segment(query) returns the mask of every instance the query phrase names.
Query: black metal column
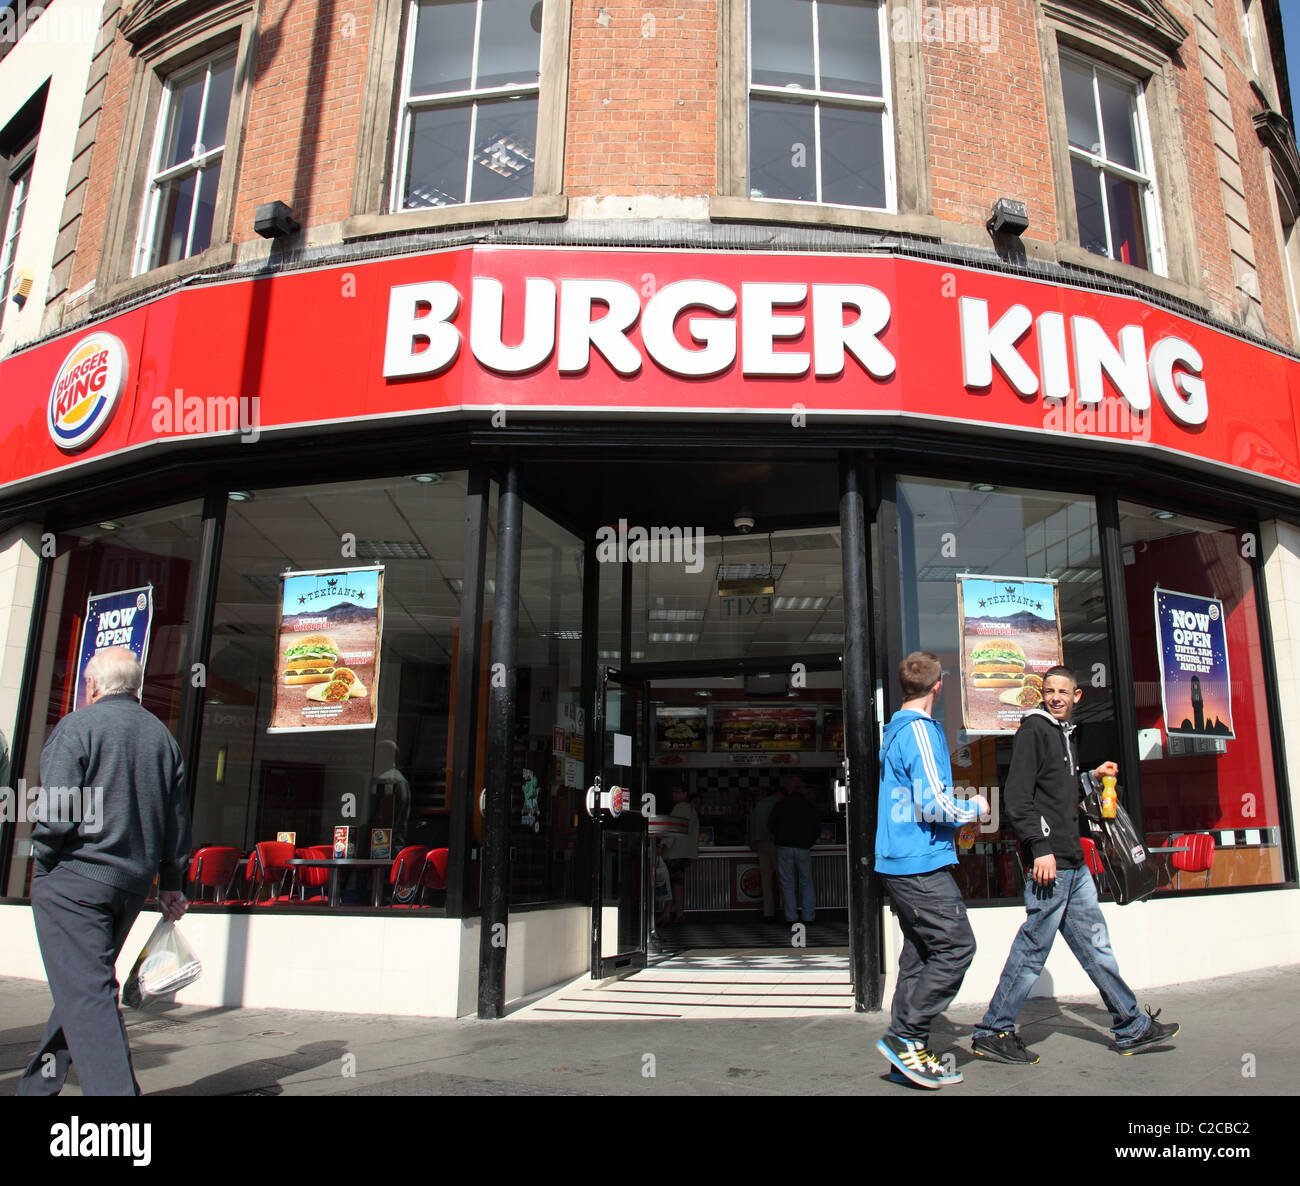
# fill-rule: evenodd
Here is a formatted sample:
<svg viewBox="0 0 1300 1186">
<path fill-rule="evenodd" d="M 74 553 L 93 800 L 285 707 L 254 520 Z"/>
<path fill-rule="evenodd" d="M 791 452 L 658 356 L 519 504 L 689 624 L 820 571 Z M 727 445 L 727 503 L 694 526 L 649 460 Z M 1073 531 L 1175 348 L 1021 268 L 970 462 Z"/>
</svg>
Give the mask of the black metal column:
<svg viewBox="0 0 1300 1186">
<path fill-rule="evenodd" d="M 585 812 L 585 788 L 591 785 L 600 769 L 600 736 L 596 731 L 596 715 L 593 711 L 598 685 L 600 614 L 599 600 L 601 572 L 594 529 L 589 528 L 584 537 L 581 679 L 582 690 L 580 698 L 581 726 L 575 720 L 575 729 L 583 738 L 583 772 L 576 806 L 577 822 L 577 846 L 573 876 L 574 889 L 591 885 L 596 855 L 594 845 L 594 831 Z"/>
<path fill-rule="evenodd" d="M 504 1014 L 510 876 L 509 859 L 509 807 L 512 777 L 516 682 L 516 643 L 521 554 L 522 508 L 518 462 L 512 455 L 506 461 L 499 497 L 494 625 L 489 668 L 487 782 L 483 824 L 484 835 L 478 1001 L 478 1017 L 495 1020 Z"/>
<path fill-rule="evenodd" d="M 478 729 L 479 677 L 489 493 L 487 466 L 477 463 L 468 473 L 466 503 L 459 634 L 455 680 L 455 719 L 453 727 L 449 823 L 446 907 L 447 917 L 467 917 L 472 911 L 473 894 L 470 879 L 472 864 L 474 802 L 480 791 L 475 779 Z"/>
<path fill-rule="evenodd" d="M 868 540 L 861 473 L 855 455 L 843 452 L 840 459 L 840 515 L 844 608 L 844 643 L 842 675 L 844 691 L 844 736 L 849 775 L 847 818 L 849 933 L 856 1010 L 872 1012 L 881 1008 L 884 985 L 880 976 L 879 923 L 882 902 L 879 883 L 874 873 L 874 841 L 878 792 L 874 750 L 874 637 L 867 563 Z"/>
<path fill-rule="evenodd" d="M 189 616 L 190 624 L 187 652 L 183 659 L 183 687 L 177 737 L 187 772 L 187 792 L 193 805 L 198 777 L 202 722 L 206 693 L 206 672 L 209 658 L 228 495 L 222 491 L 208 494 L 204 502 L 197 570 L 191 593 Z M 194 673 L 199 664 L 205 674 L 200 686 L 195 686 Z"/>
<path fill-rule="evenodd" d="M 1142 794 L 1136 705 L 1118 503 L 1114 496 L 1102 494 L 1097 499 L 1098 526 L 1109 629 L 1111 663 L 1106 679 L 1114 691 L 1114 710 L 1120 748 L 1118 758 L 1123 803 L 1142 837 L 1145 827 L 1144 803 Z"/>
</svg>

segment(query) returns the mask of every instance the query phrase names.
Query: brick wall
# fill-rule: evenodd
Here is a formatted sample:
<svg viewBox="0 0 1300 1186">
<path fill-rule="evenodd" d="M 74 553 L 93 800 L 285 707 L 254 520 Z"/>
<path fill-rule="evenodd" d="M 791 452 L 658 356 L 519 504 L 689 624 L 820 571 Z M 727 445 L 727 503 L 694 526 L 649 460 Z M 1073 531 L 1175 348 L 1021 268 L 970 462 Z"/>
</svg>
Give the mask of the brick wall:
<svg viewBox="0 0 1300 1186">
<path fill-rule="evenodd" d="M 234 239 L 239 242 L 257 238 L 253 228 L 255 206 L 276 199 L 288 203 L 303 226 L 336 222 L 349 214 L 366 58 L 375 6 L 355 0 L 268 0 L 263 6 L 256 60 L 256 80 L 243 151 L 242 173 L 234 209 Z"/>
<path fill-rule="evenodd" d="M 714 192 L 716 171 L 717 0 L 675 0 L 651 4 L 619 4 L 577 0 L 573 4 L 564 191 L 572 196 L 645 194 L 654 195 L 707 195 Z"/>
<path fill-rule="evenodd" d="M 926 44 L 924 53 L 925 99 L 934 213 L 942 220 L 983 226 L 996 199 L 1005 196 L 1027 202 L 1030 225 L 1025 237 L 1055 243 L 1058 233 L 1044 89 L 1033 0 L 999 0 L 997 25 L 984 26 L 989 35 L 983 44 L 968 40 Z M 968 39 L 969 27 L 953 26 Z"/>
<path fill-rule="evenodd" d="M 654 5 L 573 0 L 563 189 L 569 196 L 709 196 L 717 191 L 718 32 L 720 0 L 670 0 Z M 329 227 L 350 214 L 367 55 L 380 6 L 357 0 L 263 0 L 254 81 L 233 209 L 233 237 L 250 243 L 255 205 L 278 198 L 291 205 L 304 227 Z M 995 198 L 1017 197 L 1029 204 L 1029 238 L 1051 244 L 1074 233 L 1057 223 L 1035 0 L 1000 0 L 996 38 L 921 44 L 934 215 L 944 223 L 981 227 Z M 93 165 L 76 171 L 60 243 L 57 294 L 76 293 L 97 275 L 128 115 L 126 108 L 135 61 L 120 35 L 97 61 L 94 78 L 108 74 L 94 98 Z M 1187 165 L 1202 290 L 1218 309 L 1239 315 L 1243 297 L 1236 284 L 1206 85 L 1194 37 L 1170 66 Z M 1289 342 L 1287 298 L 1262 151 L 1249 117 L 1260 105 L 1243 73 L 1237 0 L 1216 0 L 1212 10 L 1222 41 L 1268 332 Z M 1189 0 L 1169 0 L 1170 7 L 1189 28 L 1198 27 Z"/>
</svg>

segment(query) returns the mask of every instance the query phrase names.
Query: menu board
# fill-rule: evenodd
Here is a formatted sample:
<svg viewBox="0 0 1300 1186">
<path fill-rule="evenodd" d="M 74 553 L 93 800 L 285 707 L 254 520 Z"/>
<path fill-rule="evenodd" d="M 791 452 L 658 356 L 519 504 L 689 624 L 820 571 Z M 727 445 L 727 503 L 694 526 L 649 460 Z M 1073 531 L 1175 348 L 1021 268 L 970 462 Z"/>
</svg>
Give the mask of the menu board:
<svg viewBox="0 0 1300 1186">
<path fill-rule="evenodd" d="M 815 749 L 816 721 L 816 708 L 774 706 L 747 708 L 717 708 L 714 712 L 714 747 L 716 751 L 798 751 Z"/>
<path fill-rule="evenodd" d="M 707 708 L 688 706 L 684 707 L 656 705 L 655 710 L 655 752 L 705 751 L 706 746 Z"/>
<path fill-rule="evenodd" d="M 364 568 L 285 572 L 281 578 L 280 620 L 277 635 L 270 734 L 307 729 L 373 728 L 376 720 L 380 649 L 382 633 L 383 565 Z"/>
<path fill-rule="evenodd" d="M 1042 674 L 1053 666 L 1061 664 L 1063 654 L 1057 582 L 1053 579 L 962 575 L 957 576 L 963 721 L 966 731 L 973 733 L 1015 732 L 1024 713 L 1042 704 Z"/>
<path fill-rule="evenodd" d="M 97 651 L 113 647 L 129 649 L 134 653 L 143 670 L 147 664 L 153 606 L 152 585 L 89 597 L 79 650 L 75 683 L 73 709 L 85 707 L 85 667 Z"/>
<path fill-rule="evenodd" d="M 1225 621 L 1220 599 L 1156 589 L 1154 595 L 1163 710 L 1166 730 L 1170 738 L 1234 739 Z"/>
</svg>

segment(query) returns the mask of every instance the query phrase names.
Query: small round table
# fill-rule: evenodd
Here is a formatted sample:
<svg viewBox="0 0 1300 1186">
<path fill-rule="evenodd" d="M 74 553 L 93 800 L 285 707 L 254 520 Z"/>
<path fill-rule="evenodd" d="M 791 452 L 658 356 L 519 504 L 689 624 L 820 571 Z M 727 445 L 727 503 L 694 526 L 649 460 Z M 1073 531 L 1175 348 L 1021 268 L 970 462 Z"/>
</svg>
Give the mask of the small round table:
<svg viewBox="0 0 1300 1186">
<path fill-rule="evenodd" d="M 385 858 L 293 858 L 284 862 L 287 867 L 305 867 L 326 868 L 330 870 L 329 891 L 329 905 L 336 908 L 339 904 L 339 871 L 348 868 L 370 868 L 372 872 L 372 906 L 379 907 L 382 903 L 382 885 L 381 870 L 391 868 L 393 861 Z"/>
</svg>

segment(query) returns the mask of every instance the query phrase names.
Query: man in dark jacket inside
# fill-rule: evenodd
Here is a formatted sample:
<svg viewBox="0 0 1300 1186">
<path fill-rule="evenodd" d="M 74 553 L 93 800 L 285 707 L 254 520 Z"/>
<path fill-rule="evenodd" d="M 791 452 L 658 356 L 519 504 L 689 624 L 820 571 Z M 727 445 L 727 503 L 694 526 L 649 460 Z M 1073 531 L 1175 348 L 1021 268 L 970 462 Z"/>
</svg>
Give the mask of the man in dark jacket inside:
<svg viewBox="0 0 1300 1186">
<path fill-rule="evenodd" d="M 815 900 L 810 849 L 817 843 L 821 830 L 820 813 L 807 796 L 807 791 L 799 775 L 791 775 L 785 784 L 786 796 L 772 810 L 768 820 L 768 829 L 775 843 L 782 902 L 786 921 L 791 924 L 801 920 L 808 924 L 815 920 Z M 799 904 L 803 911 L 796 917 L 796 871 L 798 875 Z"/>
<path fill-rule="evenodd" d="M 1044 674 L 1043 709 L 1033 709 L 1023 717 L 1015 738 L 1004 793 L 1004 813 L 1020 842 L 1026 868 L 1025 903 L 1028 916 L 1014 940 L 992 1002 L 973 1034 L 973 1050 L 977 1056 L 1003 1063 L 1037 1064 L 1039 1058 L 1015 1032 L 1015 1019 L 1043 969 L 1058 929 L 1098 990 L 1111 1015 L 1115 1049 L 1125 1056 L 1167 1041 L 1178 1034 L 1177 1023 L 1159 1023 L 1157 1014 L 1140 1012 L 1134 993 L 1120 975 L 1090 872 L 1086 867 L 1079 839 L 1078 806 L 1087 781 L 1093 789 L 1102 777 L 1119 773 L 1115 762 L 1106 762 L 1091 772 L 1081 772 L 1070 718 L 1083 693 L 1069 668 L 1057 665 Z"/>
<path fill-rule="evenodd" d="M 182 889 L 190 844 L 191 822 L 179 748 L 164 724 L 137 702 L 143 671 L 132 651 L 117 647 L 98 651 L 85 666 L 86 706 L 59 721 L 42 750 L 40 773 L 50 809 L 32 833 L 35 867 L 30 894 L 36 930 L 54 1006 L 39 1048 L 19 1080 L 18 1095 L 57 1095 L 73 1063 L 85 1095 L 139 1095 L 118 1002 L 115 963 L 157 874 L 161 914 L 174 922 L 188 906 Z M 53 811 L 54 802 L 83 805 L 80 811 Z"/>
</svg>

